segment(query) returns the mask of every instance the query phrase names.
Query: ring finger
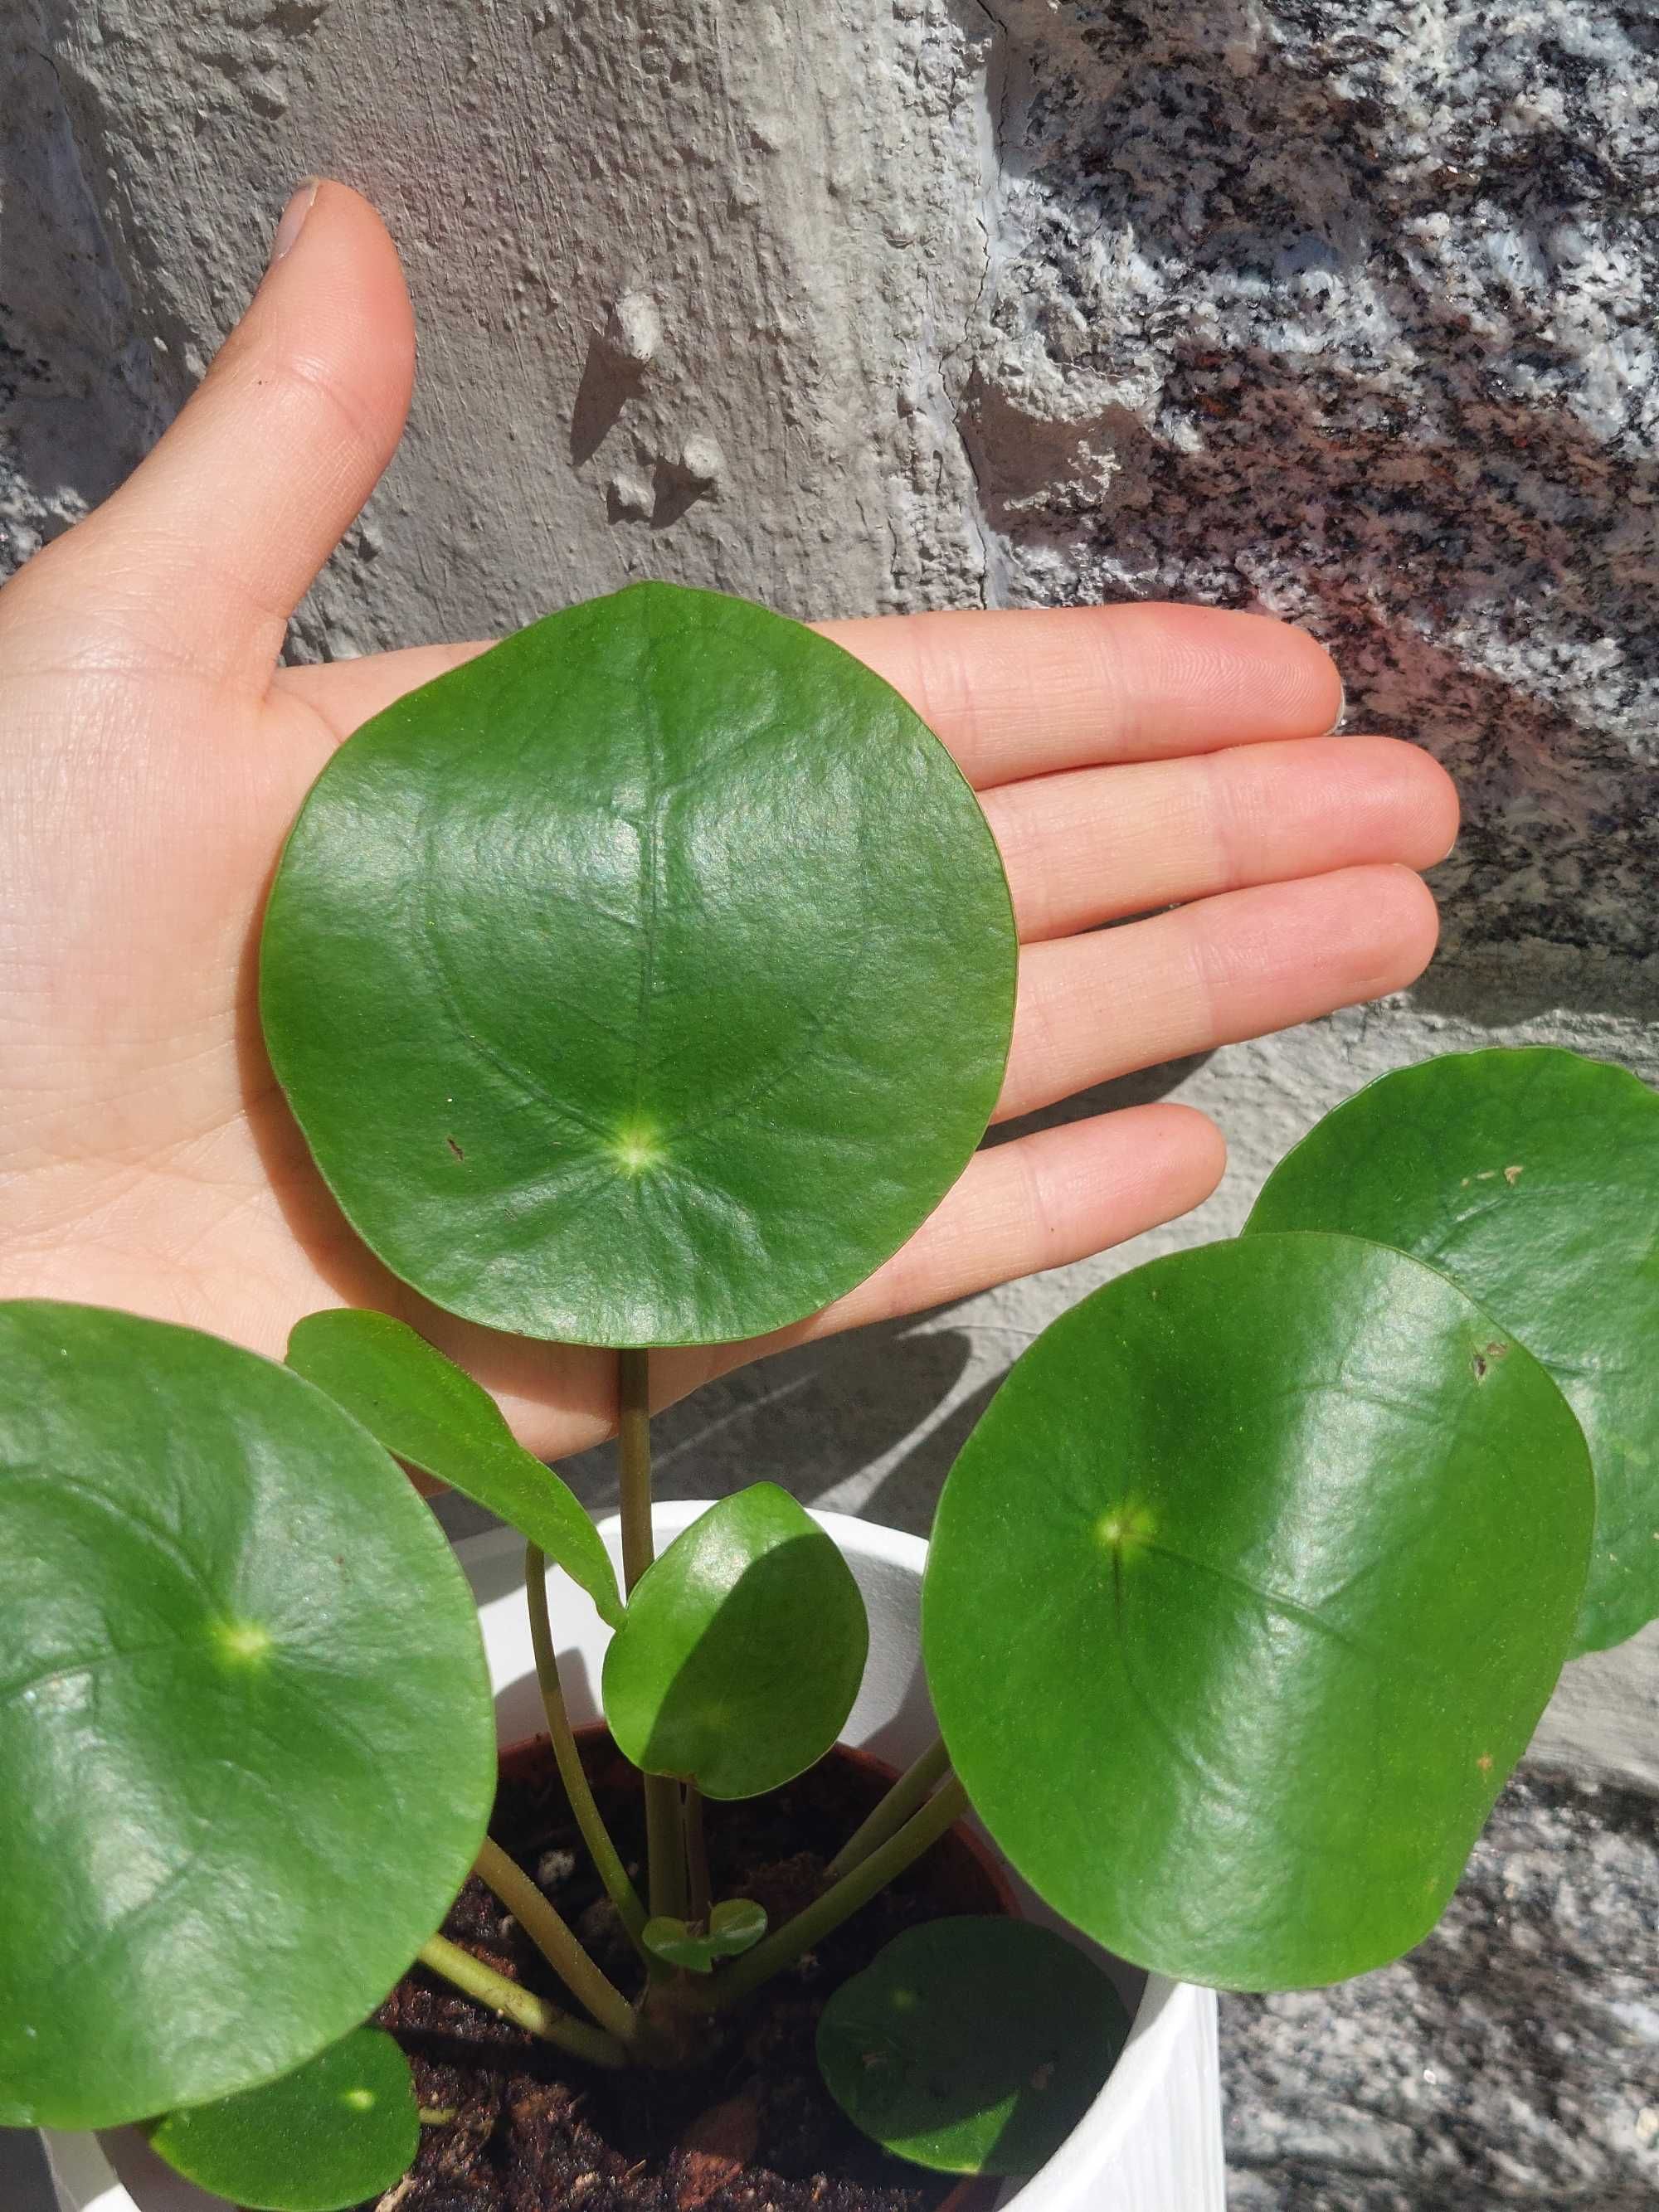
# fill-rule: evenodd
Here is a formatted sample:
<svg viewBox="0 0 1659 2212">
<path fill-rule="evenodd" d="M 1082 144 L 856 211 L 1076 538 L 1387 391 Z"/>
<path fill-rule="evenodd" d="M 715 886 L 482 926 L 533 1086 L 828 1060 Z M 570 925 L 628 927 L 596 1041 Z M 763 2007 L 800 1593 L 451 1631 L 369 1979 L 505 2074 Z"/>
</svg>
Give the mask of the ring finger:
<svg viewBox="0 0 1659 2212">
<path fill-rule="evenodd" d="M 1444 859 L 1457 829 L 1457 799 L 1450 780 L 1430 756 L 1413 745 L 1379 736 L 1257 744 L 1166 763 L 1124 764 L 1029 779 L 981 794 L 1006 869 L 1022 941 L 1032 944 L 1188 900 L 1371 863 L 1428 867 Z"/>
</svg>

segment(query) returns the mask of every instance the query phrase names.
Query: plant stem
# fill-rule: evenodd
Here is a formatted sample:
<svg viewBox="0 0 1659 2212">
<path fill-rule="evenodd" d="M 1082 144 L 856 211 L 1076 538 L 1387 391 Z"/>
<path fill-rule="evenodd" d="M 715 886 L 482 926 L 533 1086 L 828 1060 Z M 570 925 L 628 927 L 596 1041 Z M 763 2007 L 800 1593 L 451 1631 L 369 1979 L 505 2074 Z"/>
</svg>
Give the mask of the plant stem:
<svg viewBox="0 0 1659 2212">
<path fill-rule="evenodd" d="M 595 1964 L 566 1923 L 530 1877 L 487 1836 L 475 1863 L 475 1871 L 518 1921 L 542 1955 L 602 2026 L 624 2045 L 633 2041 L 637 2026 L 632 2007 Z"/>
<path fill-rule="evenodd" d="M 483 2005 L 539 2038 L 550 2041 L 591 2063 L 620 2069 L 628 2063 L 626 2052 L 609 2034 L 568 2015 L 441 1936 L 434 1936 L 417 1954 L 419 1962 Z"/>
<path fill-rule="evenodd" d="M 651 1451 L 649 1425 L 649 1354 L 645 1349 L 619 1351 L 619 1411 L 620 1514 L 622 1527 L 624 1592 L 629 1594 L 654 1559 L 652 1519 Z"/>
<path fill-rule="evenodd" d="M 941 1737 L 930 1746 L 894 1783 L 827 1869 L 828 1876 L 834 1881 L 850 1871 L 890 1837 L 894 1834 L 921 1804 L 949 1768 L 949 1754 Z"/>
<path fill-rule="evenodd" d="M 623 1349 L 618 1352 L 618 1419 L 621 1514 L 624 1592 L 630 1593 L 653 1559 L 649 1407 L 649 1352 L 643 1349 Z M 685 1910 L 684 1834 L 678 1784 L 671 1778 L 647 1775 L 644 1777 L 647 1836 L 648 1886 L 651 1914 L 680 1917 Z"/>
<path fill-rule="evenodd" d="M 650 1907 L 653 1916 L 684 1917 L 687 1910 L 684 1820 L 680 1784 L 671 1777 L 644 1775 L 647 1819 Z"/>
<path fill-rule="evenodd" d="M 560 1680 L 548 1609 L 545 1556 L 532 1543 L 526 1548 L 526 1585 L 534 1653 L 544 1709 L 556 1761 L 576 1822 L 605 1889 L 631 1939 L 644 1956 L 641 1938 L 646 1911 L 599 1811 L 570 1725 Z"/>
<path fill-rule="evenodd" d="M 935 1843 L 965 1810 L 968 1800 L 960 1781 L 953 1776 L 900 1830 L 802 1911 L 713 1979 L 713 1986 L 702 2001 L 707 2009 L 723 2010 L 743 1999 L 834 1930 Z"/>
<path fill-rule="evenodd" d="M 712 1902 L 704 1826 L 703 1799 L 696 1784 L 686 1784 L 684 1802 L 686 1862 L 688 1871 L 688 1917 L 691 1923 L 707 1927 Z"/>
</svg>

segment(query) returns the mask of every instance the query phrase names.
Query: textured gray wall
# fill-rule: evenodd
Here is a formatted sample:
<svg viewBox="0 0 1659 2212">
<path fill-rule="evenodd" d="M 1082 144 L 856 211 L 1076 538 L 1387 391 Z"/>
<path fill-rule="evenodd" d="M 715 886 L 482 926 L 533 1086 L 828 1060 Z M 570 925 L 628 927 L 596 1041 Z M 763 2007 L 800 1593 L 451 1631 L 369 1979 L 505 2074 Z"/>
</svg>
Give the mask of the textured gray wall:
<svg viewBox="0 0 1659 2212">
<path fill-rule="evenodd" d="M 1234 1171 L 1212 1206 L 1139 1254 L 1234 1227 L 1270 1161 L 1325 1107 L 1370 1074 L 1437 1048 L 1512 1038 L 1559 1038 L 1659 1077 L 1656 539 L 1659 5 L 1590 0 L 10 0 L 0 47 L 0 516 L 15 559 L 109 488 L 177 403 L 253 281 L 276 210 L 300 173 L 327 169 L 369 191 L 404 248 L 422 331 L 421 387 L 404 453 L 295 628 L 308 656 L 494 630 L 643 572 L 747 591 L 802 614 L 1170 593 L 1286 613 L 1329 641 L 1349 683 L 1350 723 L 1419 737 L 1454 769 L 1469 816 L 1460 852 L 1439 875 L 1448 949 L 1412 998 L 1118 1087 L 1126 1097 L 1169 1091 L 1212 1110 L 1233 1144 Z M 1577 2006 L 1573 1987 L 1621 1969 L 1656 1862 L 1627 1790 L 1659 1790 L 1659 1633 L 1572 1669 L 1536 1748 L 1576 1796 L 1516 1799 L 1483 1863 L 1494 1909 L 1559 1851 L 1570 1905 L 1537 1906 L 1524 1934 L 1540 1978 L 1516 2004 L 1567 2018 L 1603 2087 L 1512 2050 L 1464 2058 L 1510 2086 L 1459 2133 L 1423 2084 L 1447 2035 L 1473 1934 L 1454 1929 L 1434 2009 L 1395 1981 L 1313 2015 L 1233 2012 L 1241 2203 L 1291 2208 L 1650 2203 L 1659 2185 L 1658 2021 L 1633 1999 Z M 787 1469 L 805 1495 L 921 1528 L 952 1450 L 1009 1359 L 1044 1320 L 1120 1262 L 1109 1260 L 728 1381 L 664 1425 L 666 1484 L 688 1495 Z M 1419 2082 L 1381 2136 L 1349 2125 L 1380 2065 Z M 1612 1901 L 1601 1922 L 1571 1887 L 1593 1859 Z"/>
</svg>

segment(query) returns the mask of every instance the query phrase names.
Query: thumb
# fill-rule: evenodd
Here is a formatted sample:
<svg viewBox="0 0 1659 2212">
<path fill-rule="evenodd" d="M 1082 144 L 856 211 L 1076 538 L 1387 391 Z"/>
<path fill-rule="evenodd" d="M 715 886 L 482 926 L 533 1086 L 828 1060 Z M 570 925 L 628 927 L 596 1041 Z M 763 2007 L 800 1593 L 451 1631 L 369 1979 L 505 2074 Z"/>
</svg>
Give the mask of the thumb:
<svg viewBox="0 0 1659 2212">
<path fill-rule="evenodd" d="M 76 593 L 78 633 L 103 664 L 146 670 L 161 665 L 263 689 L 279 654 L 289 617 L 392 456 L 407 413 L 414 367 L 413 318 L 394 246 L 374 210 L 346 185 L 312 180 L 293 196 L 274 236 L 270 264 L 249 308 L 175 422 L 131 478 L 87 520 L 48 548 L 14 580 L 5 612 L 26 656 L 28 601 L 50 581 L 58 607 L 65 587 Z"/>
</svg>

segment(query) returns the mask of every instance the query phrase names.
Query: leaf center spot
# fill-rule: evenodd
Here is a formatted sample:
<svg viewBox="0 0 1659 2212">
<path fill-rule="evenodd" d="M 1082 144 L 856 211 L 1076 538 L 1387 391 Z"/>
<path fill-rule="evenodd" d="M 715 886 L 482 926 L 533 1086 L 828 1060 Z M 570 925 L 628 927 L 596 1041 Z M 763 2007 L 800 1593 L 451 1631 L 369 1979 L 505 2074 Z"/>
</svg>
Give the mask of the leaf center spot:
<svg viewBox="0 0 1659 2212">
<path fill-rule="evenodd" d="M 373 2108 L 376 2101 L 374 2092 L 362 2086 L 345 2090 L 342 2100 L 351 2111 L 366 2112 Z"/>
<path fill-rule="evenodd" d="M 1098 1542 L 1107 1550 L 1121 1554 L 1139 1548 L 1151 1540 L 1156 1530 L 1152 1516 L 1145 1507 L 1127 1501 L 1107 1510 L 1095 1522 L 1095 1533 Z"/>
<path fill-rule="evenodd" d="M 259 1623 L 221 1621 L 213 1624 L 211 1633 L 223 1660 L 229 1665 L 253 1666 L 264 1660 L 274 1646 L 270 1632 Z"/>
<path fill-rule="evenodd" d="M 649 1122 L 638 1121 L 623 1125 L 617 1130 L 611 1148 L 612 1156 L 625 1173 L 632 1176 L 638 1176 L 662 1164 L 666 1158 L 657 1128 Z"/>
</svg>

